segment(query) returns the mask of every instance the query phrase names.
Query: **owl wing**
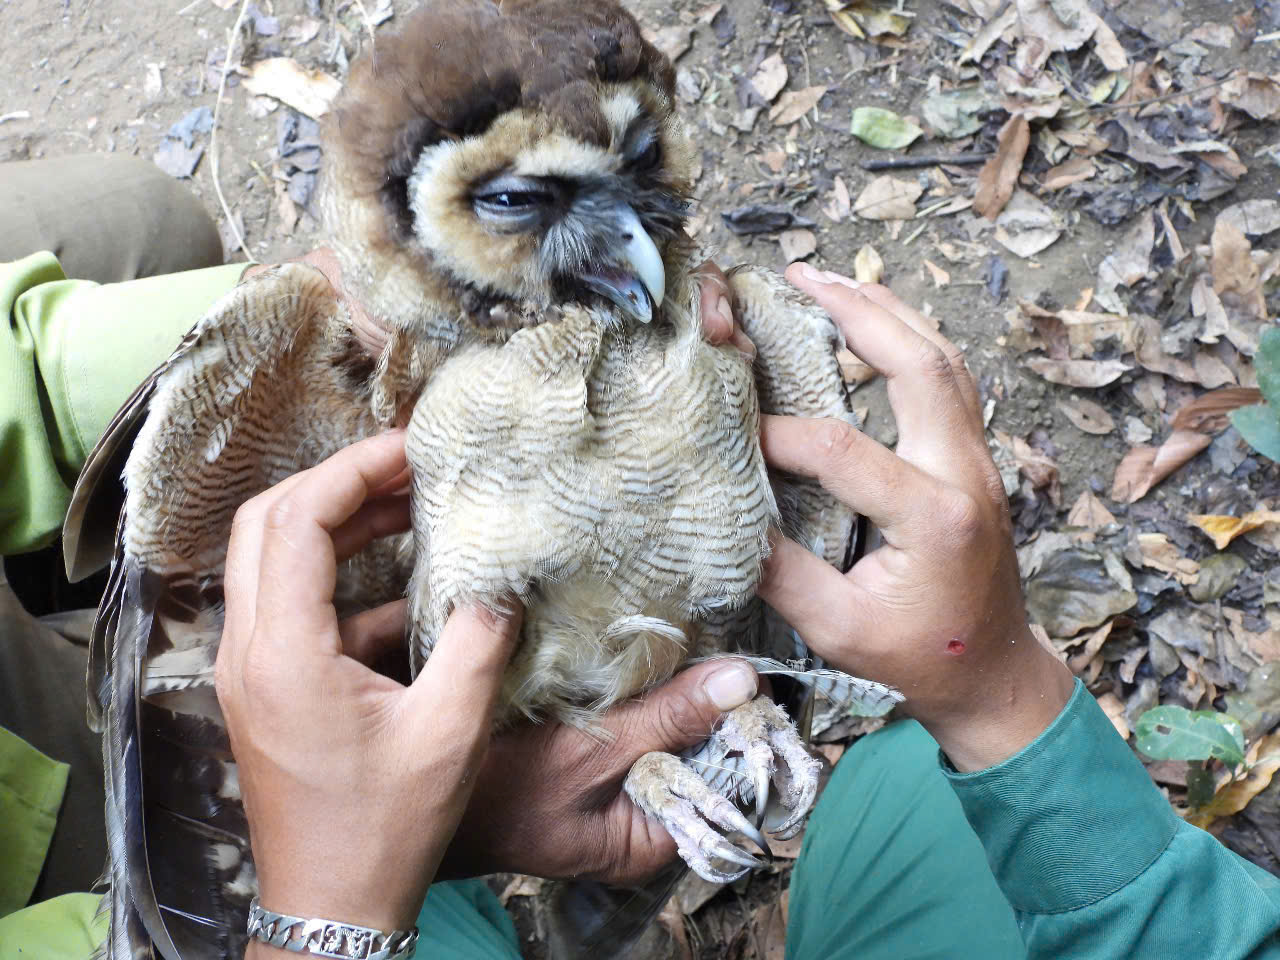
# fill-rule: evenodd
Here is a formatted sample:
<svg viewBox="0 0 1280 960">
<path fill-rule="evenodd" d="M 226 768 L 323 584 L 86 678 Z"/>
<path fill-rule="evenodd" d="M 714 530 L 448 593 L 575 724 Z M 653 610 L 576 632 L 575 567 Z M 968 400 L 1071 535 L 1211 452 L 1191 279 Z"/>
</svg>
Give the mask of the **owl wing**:
<svg viewBox="0 0 1280 960">
<path fill-rule="evenodd" d="M 344 311 L 321 273 L 297 264 L 278 267 L 243 283 L 217 303 L 118 414 L 92 454 L 74 498 L 76 532 L 102 525 L 114 499 L 105 485 L 124 457 L 125 498 L 116 530 L 110 580 L 95 623 L 88 674 L 91 723 L 104 732 L 111 923 L 106 955 L 114 960 L 156 957 L 210 960 L 242 956 L 248 903 L 256 887 L 238 781 L 214 688 L 214 664 L 223 621 L 222 573 L 232 517 L 243 501 L 376 429 L 370 410 L 367 367 L 342 339 Z M 94 537 L 75 536 L 68 569 L 89 567 Z"/>
</svg>

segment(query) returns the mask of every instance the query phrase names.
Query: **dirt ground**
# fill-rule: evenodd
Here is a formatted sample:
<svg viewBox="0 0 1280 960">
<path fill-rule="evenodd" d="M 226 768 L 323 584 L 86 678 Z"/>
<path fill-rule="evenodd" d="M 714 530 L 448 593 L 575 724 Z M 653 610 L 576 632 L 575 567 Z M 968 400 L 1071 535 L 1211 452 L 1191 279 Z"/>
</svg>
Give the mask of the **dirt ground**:
<svg viewBox="0 0 1280 960">
<path fill-rule="evenodd" d="M 1099 437 L 1076 428 L 1058 406 L 1077 391 L 1045 380 L 1028 370 L 1008 341 L 1011 313 L 1020 299 L 1053 309 L 1069 307 L 1096 282 L 1099 264 L 1116 249 L 1127 225 L 1102 225 L 1062 193 L 1043 196 L 1066 227 L 1060 240 L 1029 259 L 1015 256 L 992 243 L 989 224 L 969 211 L 907 223 L 906 229 L 846 214 L 836 222 L 821 209 L 838 176 L 854 198 L 880 173 L 865 171 L 861 163 L 886 156 L 850 134 L 850 110 L 874 105 L 917 117 L 932 75 L 953 76 L 957 10 L 939 0 L 910 0 L 913 21 L 906 45 L 888 47 L 853 38 L 836 28 L 821 0 L 630 1 L 631 10 L 678 51 L 684 112 L 702 148 L 697 234 L 725 266 L 748 260 L 781 269 L 788 263 L 776 232 L 741 238 L 728 230 L 719 214 L 752 203 L 786 206 L 811 222 L 817 246 L 809 262 L 848 273 L 860 248 L 872 244 L 884 260 L 886 283 L 940 320 L 942 331 L 965 349 L 992 413 L 990 426 L 1049 451 L 1060 472 L 1062 510 L 1087 489 L 1103 495 L 1129 445 L 1119 430 Z M 212 0 L 0 0 L 6 68 L 0 75 L 0 162 L 99 151 L 153 157 L 173 125 L 201 105 L 213 110 L 229 33 L 240 3 Z M 213 189 L 211 154 L 216 148 L 223 192 L 254 258 L 270 262 L 298 255 L 323 241 L 299 197 L 284 202 L 291 169 L 280 154 L 281 130 L 291 111 L 267 99 L 250 97 L 236 74 L 219 114 L 215 145 L 201 159 L 189 184 L 222 225 L 229 258 L 243 258 Z M 283 55 L 339 76 L 367 40 L 358 7 L 342 0 L 257 0 L 262 15 L 278 20 L 276 32 L 247 30 L 235 41 L 234 64 Z M 1165 518 L 1195 513 L 1234 513 L 1280 491 L 1274 466 L 1240 481 L 1216 476 L 1209 458 L 1202 456 L 1133 507 L 1110 505 L 1120 520 L 1165 530 Z M 1250 169 L 1231 192 L 1195 206 L 1196 221 L 1177 224 L 1186 247 L 1208 243 L 1217 211 L 1244 200 L 1276 197 L 1280 168 L 1257 151 L 1279 139 L 1274 124 L 1252 124 L 1237 129 L 1231 143 Z M 788 128 L 770 123 L 766 110 L 750 117 L 742 97 L 743 84 L 773 52 L 782 54 L 793 89 L 824 85 L 828 90 L 817 106 Z M 1197 25 L 1229 23 L 1251 5 L 1259 33 L 1280 29 L 1280 4 L 1217 0 L 1154 5 L 1176 33 Z M 1275 74 L 1280 42 L 1208 50 L 1201 68 L 1207 73 L 1239 67 Z M 1137 399 L 1128 378 L 1091 394 L 1120 422 L 1134 417 L 1159 437 L 1168 425 Z M 896 437 L 882 380 L 859 388 L 855 405 L 867 408 L 867 431 L 889 443 Z M 369 12 L 394 13 L 379 29 L 393 28 L 411 0 L 365 1 Z M 1007 291 L 997 300 L 987 285 L 993 256 L 1008 270 Z M 988 119 L 969 149 L 989 148 L 1001 120 Z M 937 186 L 930 169 L 892 171 L 895 176 Z M 952 168 L 950 178 L 965 193 L 978 168 Z M 725 956 L 730 948 L 710 935 L 696 955 Z M 1109 0 L 1106 6 L 1118 16 L 1146 0 Z M 955 153 L 953 143 L 917 144 L 916 152 Z M 1178 542 L 1194 556 L 1211 548 L 1184 535 Z M 950 280 L 940 287 L 924 260 L 945 268 Z M 730 911 L 747 911 L 746 901 L 722 895 Z M 1275 557 L 1249 553 L 1250 565 L 1275 563 Z M 1048 166 L 1030 163 L 1023 176 L 1035 178 Z"/>
</svg>

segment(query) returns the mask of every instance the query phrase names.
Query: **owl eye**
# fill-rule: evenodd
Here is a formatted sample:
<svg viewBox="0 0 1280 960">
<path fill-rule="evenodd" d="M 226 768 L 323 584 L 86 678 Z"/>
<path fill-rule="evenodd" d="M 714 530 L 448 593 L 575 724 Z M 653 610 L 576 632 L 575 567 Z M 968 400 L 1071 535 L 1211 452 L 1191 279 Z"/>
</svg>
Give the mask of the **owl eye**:
<svg viewBox="0 0 1280 960">
<path fill-rule="evenodd" d="M 650 140 L 644 150 L 636 156 L 632 162 L 633 168 L 644 171 L 648 171 L 658 167 L 662 154 L 660 141 L 655 138 Z"/>
<path fill-rule="evenodd" d="M 477 198 L 479 202 L 484 203 L 496 208 L 511 210 L 521 210 L 549 203 L 552 199 L 550 194 L 542 192 L 522 191 L 504 191 L 482 195 Z"/>
</svg>

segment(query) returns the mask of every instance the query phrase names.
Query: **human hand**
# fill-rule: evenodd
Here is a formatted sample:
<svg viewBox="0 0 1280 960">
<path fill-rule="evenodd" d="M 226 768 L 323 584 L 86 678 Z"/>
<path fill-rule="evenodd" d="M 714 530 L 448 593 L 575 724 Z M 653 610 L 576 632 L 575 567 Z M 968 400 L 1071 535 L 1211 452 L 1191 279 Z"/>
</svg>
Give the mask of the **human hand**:
<svg viewBox="0 0 1280 960">
<path fill-rule="evenodd" d="M 226 619 L 216 667 L 216 686 L 238 767 L 262 902 L 269 910 L 302 916 L 324 917 L 386 930 L 412 927 L 432 877 L 464 810 L 488 746 L 494 706 L 519 629 L 519 618 L 471 608 L 454 611 L 421 674 L 409 687 L 378 674 L 348 654 L 375 648 L 374 635 L 403 620 L 403 601 L 339 624 L 333 602 L 337 564 L 379 537 L 408 528 L 408 498 L 385 495 L 402 487 L 406 469 L 403 432 L 395 431 L 356 444 L 250 500 L 236 514 L 226 564 Z"/>
<path fill-rule="evenodd" d="M 621 788 L 634 762 L 649 751 L 677 752 L 706 740 L 723 713 L 754 698 L 759 682 L 754 670 L 744 660 L 726 659 L 694 665 L 665 684 L 606 712 L 599 721 L 614 737 L 606 742 L 563 724 L 525 725 L 495 737 L 466 813 L 441 866 L 440 876 L 468 876 L 496 872 L 517 872 L 552 878 L 588 877 L 620 886 L 640 882 L 676 857 L 676 844 L 662 827 L 644 815 Z"/>
<path fill-rule="evenodd" d="M 841 421 L 763 417 L 761 445 L 770 465 L 812 478 L 878 526 L 885 542 L 843 575 L 795 543 L 778 538 L 758 591 L 798 632 L 813 649 L 839 668 L 897 686 L 907 698 L 903 707 L 928 729 L 958 770 L 983 769 L 1009 757 L 1036 738 L 1060 713 L 1073 689 L 1069 670 L 1033 638 L 1025 614 L 1006 495 L 986 443 L 977 390 L 960 351 L 889 290 L 795 265 L 786 277 L 830 313 L 854 353 L 885 376 L 901 439 L 893 452 Z"/>
</svg>

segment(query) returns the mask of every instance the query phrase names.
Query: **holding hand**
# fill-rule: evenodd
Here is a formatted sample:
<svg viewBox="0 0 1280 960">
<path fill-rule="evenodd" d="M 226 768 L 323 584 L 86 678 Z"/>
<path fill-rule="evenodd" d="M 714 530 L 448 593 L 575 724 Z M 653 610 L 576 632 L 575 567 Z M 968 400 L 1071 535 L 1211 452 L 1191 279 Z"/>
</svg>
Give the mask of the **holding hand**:
<svg viewBox="0 0 1280 960">
<path fill-rule="evenodd" d="M 798 265 L 787 278 L 829 312 L 853 352 L 884 375 L 901 438 L 894 452 L 840 421 L 763 417 L 762 444 L 766 458 L 775 467 L 818 479 L 824 487 L 879 526 L 884 543 L 843 575 L 795 543 L 778 539 L 759 591 L 819 654 L 839 668 L 897 686 L 907 698 L 904 707 L 927 728 L 959 770 L 983 769 L 1011 756 L 1038 736 L 1058 715 L 1071 694 L 1073 680 L 1067 668 L 1033 638 L 1025 615 L 1006 496 L 986 443 L 977 390 L 960 351 L 889 290 Z"/>
<path fill-rule="evenodd" d="M 432 878 L 466 806 L 488 746 L 494 706 L 519 629 L 519 617 L 465 609 L 454 612 L 422 672 L 409 687 L 381 676 L 348 654 L 374 648 L 367 631 L 402 624 L 403 602 L 339 625 L 333 601 L 337 564 L 376 538 L 408 527 L 408 499 L 384 495 L 404 485 L 404 433 L 396 431 L 354 445 L 247 502 L 236 514 L 226 565 L 226 619 L 217 664 L 217 691 L 235 752 L 264 906 L 273 911 L 307 917 L 325 917 L 384 930 L 411 928 Z"/>
</svg>

